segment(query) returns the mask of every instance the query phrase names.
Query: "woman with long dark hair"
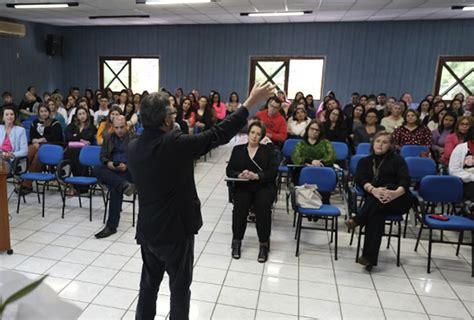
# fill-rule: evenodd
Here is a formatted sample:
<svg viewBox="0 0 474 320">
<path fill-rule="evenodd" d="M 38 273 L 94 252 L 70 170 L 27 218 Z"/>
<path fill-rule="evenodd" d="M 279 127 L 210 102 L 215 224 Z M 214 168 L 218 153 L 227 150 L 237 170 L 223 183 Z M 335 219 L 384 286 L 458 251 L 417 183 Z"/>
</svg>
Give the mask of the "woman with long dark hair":
<svg viewBox="0 0 474 320">
<path fill-rule="evenodd" d="M 201 96 L 198 101 L 198 108 L 196 111 L 196 115 L 195 132 L 201 132 L 207 130 L 211 128 L 215 125 L 216 121 L 216 117 L 214 109 L 210 107 L 208 99 L 206 96 Z"/>
</svg>

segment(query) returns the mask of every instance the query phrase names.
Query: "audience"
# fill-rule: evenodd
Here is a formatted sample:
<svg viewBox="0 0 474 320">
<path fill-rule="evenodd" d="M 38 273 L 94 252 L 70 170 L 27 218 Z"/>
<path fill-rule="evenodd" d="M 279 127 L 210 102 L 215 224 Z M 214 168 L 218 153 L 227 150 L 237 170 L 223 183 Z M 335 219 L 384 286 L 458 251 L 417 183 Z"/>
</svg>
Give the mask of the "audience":
<svg viewBox="0 0 474 320">
<path fill-rule="evenodd" d="M 462 143 L 466 141 L 466 136 L 470 126 L 474 124 L 473 118 L 471 117 L 461 116 L 463 117 L 458 118 L 454 131 L 454 132 L 448 135 L 445 141 L 444 153 L 441 157 L 440 162 L 448 167 L 451 155 L 454 149 L 457 145 Z"/>
<path fill-rule="evenodd" d="M 229 97 L 229 101 L 226 105 L 227 115 L 232 113 L 236 111 L 241 105 L 241 104 L 239 101 L 239 97 L 237 93 L 235 91 L 231 93 Z"/>
<path fill-rule="evenodd" d="M 354 147 L 361 143 L 369 143 L 375 135 L 376 133 L 385 129 L 384 127 L 377 124 L 378 112 L 374 109 L 369 109 L 365 114 L 365 125 L 357 127 L 354 133 L 354 139 L 353 137 Z"/>
<path fill-rule="evenodd" d="M 466 137 L 466 142 L 461 143 L 456 146 L 453 151 L 451 157 L 449 161 L 449 174 L 461 178 L 463 182 L 464 196 L 466 200 L 474 201 L 474 126 L 471 126 L 468 131 Z"/>
<path fill-rule="evenodd" d="M 381 121 L 381 126 L 383 126 L 388 133 L 393 133 L 395 129 L 396 129 L 402 125 L 403 125 L 404 120 L 402 114 L 402 106 L 400 103 L 394 102 L 395 103 L 391 103 L 391 111 L 389 116 L 384 117 Z"/>
<path fill-rule="evenodd" d="M 419 115 L 417 111 L 412 109 L 410 109 L 405 112 L 403 126 L 396 129 L 393 133 L 393 138 L 398 151 L 401 147 L 405 145 L 421 145 L 431 147 L 432 141 L 432 135 L 430 130 L 426 126 L 422 125 Z"/>
<path fill-rule="evenodd" d="M 224 103 L 222 102 L 221 101 L 220 95 L 218 92 L 214 92 L 212 95 L 212 107 L 214 108 L 218 122 L 224 119 L 226 115 L 226 107 Z"/>
<path fill-rule="evenodd" d="M 240 145 L 234 147 L 226 170 L 227 176 L 233 178 L 247 179 L 249 181 L 236 181 L 234 185 L 232 193 L 233 203 L 232 230 L 233 237 L 232 244 L 232 258 L 239 259 L 241 255 L 241 243 L 245 233 L 249 211 L 252 206 L 256 217 L 256 225 L 259 242 L 258 262 L 262 263 L 267 261 L 270 244 L 271 222 L 271 210 L 276 194 L 276 189 L 277 163 L 274 158 L 273 148 L 268 145 L 263 145 L 259 143 L 265 136 L 265 126 L 259 121 L 255 121 L 249 125 L 248 132 L 248 143 Z"/>
<path fill-rule="evenodd" d="M 281 147 L 287 138 L 287 127 L 285 119 L 280 113 L 281 105 L 281 101 L 275 96 L 268 98 L 265 108 L 257 113 L 256 115 L 265 126 L 266 128 L 266 137 L 270 138 L 274 145 L 278 147 Z"/>
<path fill-rule="evenodd" d="M 346 127 L 343 120 L 343 114 L 339 107 L 331 110 L 327 110 L 325 118 L 325 122 L 323 124 L 326 139 L 337 142 L 346 142 L 347 138 L 347 132 Z"/>
<path fill-rule="evenodd" d="M 10 162 L 12 162 L 15 158 L 27 156 L 28 150 L 28 146 L 25 129 L 17 123 L 17 115 L 14 106 L 10 104 L 3 107 L 1 113 L 1 117 L 3 124 L 0 124 L 0 160 L 4 160 Z"/>
<path fill-rule="evenodd" d="M 195 113 L 196 114 L 195 131 L 200 132 L 207 130 L 213 127 L 217 120 L 216 115 L 214 109 L 210 107 L 208 99 L 206 96 L 201 96 L 198 101 L 198 108 Z"/>
<path fill-rule="evenodd" d="M 107 117 L 105 121 L 102 121 L 99 125 L 97 132 L 96 140 L 98 145 L 102 145 L 105 138 L 110 135 L 113 131 L 113 127 L 112 124 L 113 118 L 120 115 L 124 115 L 122 111 L 118 105 L 113 105 L 110 109 Z"/>
<path fill-rule="evenodd" d="M 301 138 L 304 134 L 305 130 L 307 126 L 311 120 L 307 115 L 305 105 L 301 104 L 297 106 L 293 116 L 290 117 L 287 122 L 288 138 Z"/>
<path fill-rule="evenodd" d="M 447 137 L 452 133 L 456 125 L 457 116 L 453 111 L 449 111 L 441 118 L 439 127 L 432 131 L 433 139 L 432 147 L 433 157 L 438 163 L 440 159 L 444 153 L 444 149 Z"/>
</svg>

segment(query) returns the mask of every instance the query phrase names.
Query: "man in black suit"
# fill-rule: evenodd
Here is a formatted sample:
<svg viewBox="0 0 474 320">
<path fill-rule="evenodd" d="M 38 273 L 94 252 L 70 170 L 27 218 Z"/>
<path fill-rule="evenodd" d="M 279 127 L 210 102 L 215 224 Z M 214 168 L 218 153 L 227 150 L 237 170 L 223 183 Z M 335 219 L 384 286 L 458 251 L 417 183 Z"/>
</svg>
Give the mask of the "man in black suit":
<svg viewBox="0 0 474 320">
<path fill-rule="evenodd" d="M 242 107 L 211 129 L 195 135 L 190 135 L 174 130 L 174 112 L 169 105 L 168 95 L 162 92 L 151 94 L 141 101 L 141 116 L 144 132 L 140 137 L 130 142 L 128 149 L 129 166 L 139 197 L 139 211 L 136 238 L 141 247 L 143 263 L 138 304 L 135 319 L 154 319 L 156 308 L 156 301 L 160 284 L 166 271 L 170 277 L 171 304 L 170 319 L 188 319 L 194 254 L 194 238 L 203 223 L 200 208 L 200 203 L 196 190 L 194 178 L 194 159 L 208 152 L 211 148 L 227 143 L 245 124 L 250 110 L 260 102 L 265 101 L 273 94 L 274 86 L 268 84 L 264 86 L 256 85 Z"/>
</svg>

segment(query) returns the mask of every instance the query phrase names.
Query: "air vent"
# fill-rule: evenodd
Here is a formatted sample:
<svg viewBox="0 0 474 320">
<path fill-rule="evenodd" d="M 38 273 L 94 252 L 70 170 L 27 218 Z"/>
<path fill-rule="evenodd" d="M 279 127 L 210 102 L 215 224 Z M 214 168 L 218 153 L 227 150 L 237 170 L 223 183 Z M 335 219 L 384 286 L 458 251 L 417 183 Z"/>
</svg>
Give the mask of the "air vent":
<svg viewBox="0 0 474 320">
<path fill-rule="evenodd" d="M 24 24 L 10 22 L 4 21 L 0 21 L 0 36 L 24 37 L 26 33 L 26 29 Z"/>
</svg>

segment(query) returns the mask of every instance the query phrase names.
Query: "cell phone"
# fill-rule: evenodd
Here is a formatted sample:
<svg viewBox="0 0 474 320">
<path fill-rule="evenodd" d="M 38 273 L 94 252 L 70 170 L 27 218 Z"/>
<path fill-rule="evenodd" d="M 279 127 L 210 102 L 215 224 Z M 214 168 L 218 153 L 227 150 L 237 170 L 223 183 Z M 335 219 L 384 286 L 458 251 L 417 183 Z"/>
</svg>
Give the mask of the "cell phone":
<svg viewBox="0 0 474 320">
<path fill-rule="evenodd" d="M 430 218 L 442 221 L 448 221 L 449 219 L 449 217 L 444 215 L 434 214 L 433 215 L 429 215 Z"/>
<path fill-rule="evenodd" d="M 120 164 L 120 162 L 113 162 L 113 166 L 116 167 L 118 167 Z"/>
</svg>

